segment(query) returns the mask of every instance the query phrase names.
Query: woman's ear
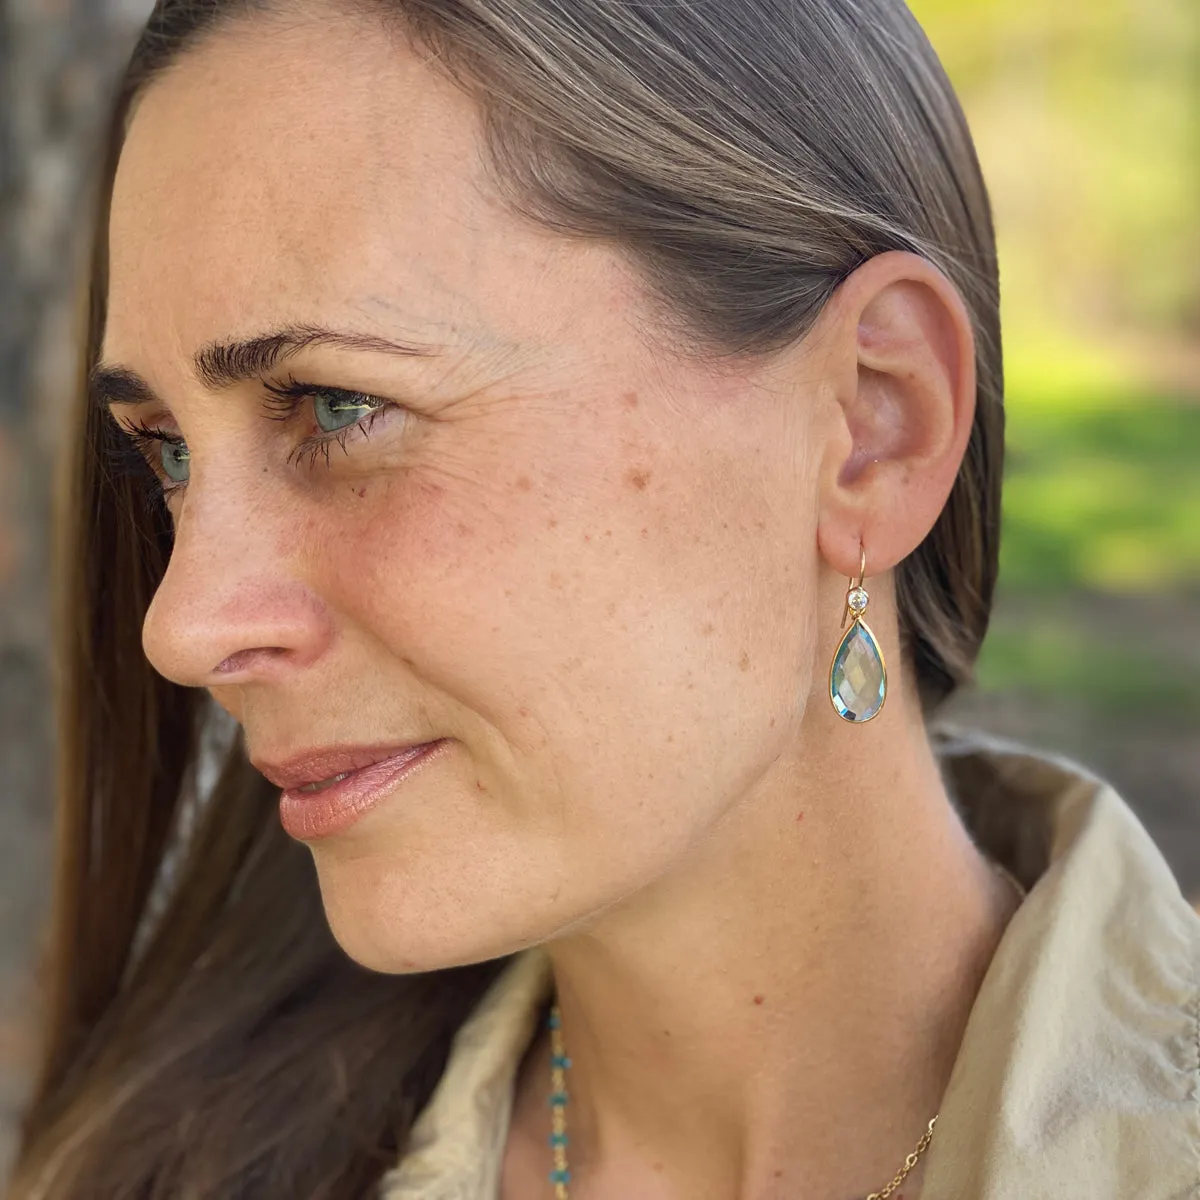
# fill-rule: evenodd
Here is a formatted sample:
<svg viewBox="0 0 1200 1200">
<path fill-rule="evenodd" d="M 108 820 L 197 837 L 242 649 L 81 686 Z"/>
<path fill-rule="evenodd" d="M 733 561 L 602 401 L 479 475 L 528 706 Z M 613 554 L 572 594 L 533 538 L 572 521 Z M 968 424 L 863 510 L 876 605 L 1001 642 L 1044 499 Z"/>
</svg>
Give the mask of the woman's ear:
<svg viewBox="0 0 1200 1200">
<path fill-rule="evenodd" d="M 860 545 L 866 549 L 868 575 L 890 570 L 923 542 L 944 507 L 960 467 L 973 423 L 976 394 L 974 334 L 969 314 L 957 289 L 937 267 L 918 255 L 897 250 L 869 259 L 842 283 L 822 312 L 815 341 L 833 404 L 832 435 L 825 440 L 821 470 L 818 535 L 821 554 L 835 571 L 846 576 L 858 574 Z"/>
</svg>

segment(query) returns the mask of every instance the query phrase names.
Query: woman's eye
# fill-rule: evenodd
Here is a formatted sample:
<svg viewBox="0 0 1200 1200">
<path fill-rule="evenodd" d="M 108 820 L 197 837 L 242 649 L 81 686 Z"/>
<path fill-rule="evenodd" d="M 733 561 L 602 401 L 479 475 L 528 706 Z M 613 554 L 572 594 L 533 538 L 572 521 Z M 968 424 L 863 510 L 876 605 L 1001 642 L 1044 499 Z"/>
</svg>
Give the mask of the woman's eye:
<svg viewBox="0 0 1200 1200">
<path fill-rule="evenodd" d="M 161 463 L 164 473 L 168 479 L 175 483 L 187 482 L 190 468 L 190 452 L 183 442 L 159 441 Z"/>
<path fill-rule="evenodd" d="M 360 393 L 331 391 L 317 391 L 313 393 L 313 411 L 316 422 L 323 432 L 330 433 L 353 424 L 380 406 L 377 402 Z"/>
</svg>

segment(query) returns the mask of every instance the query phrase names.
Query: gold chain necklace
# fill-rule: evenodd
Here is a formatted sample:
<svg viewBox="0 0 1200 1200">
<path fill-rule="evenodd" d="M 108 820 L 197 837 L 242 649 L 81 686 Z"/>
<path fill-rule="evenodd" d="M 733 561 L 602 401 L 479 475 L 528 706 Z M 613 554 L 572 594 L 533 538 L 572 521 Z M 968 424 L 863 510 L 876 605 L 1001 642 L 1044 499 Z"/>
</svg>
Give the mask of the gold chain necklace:
<svg viewBox="0 0 1200 1200">
<path fill-rule="evenodd" d="M 561 1016 L 558 1004 L 551 1005 L 548 1021 L 551 1038 L 552 1062 L 551 1070 L 552 1086 L 550 1101 L 552 1112 L 552 1131 L 548 1139 L 554 1158 L 554 1168 L 548 1176 L 555 1189 L 556 1200 L 568 1200 L 568 1187 L 570 1176 L 567 1160 L 567 1137 L 565 1123 L 565 1107 L 568 1097 L 565 1085 L 565 1071 L 571 1064 L 565 1052 L 561 1028 Z M 870 1193 L 864 1200 L 887 1200 L 912 1170 L 930 1142 L 939 1114 L 934 1115 L 914 1150 L 907 1156 L 904 1164 L 891 1181 L 882 1191 Z M 990 865 L 1013 886 L 1022 901 L 1027 893 L 1022 884 L 1000 863 L 992 861 Z"/>
</svg>

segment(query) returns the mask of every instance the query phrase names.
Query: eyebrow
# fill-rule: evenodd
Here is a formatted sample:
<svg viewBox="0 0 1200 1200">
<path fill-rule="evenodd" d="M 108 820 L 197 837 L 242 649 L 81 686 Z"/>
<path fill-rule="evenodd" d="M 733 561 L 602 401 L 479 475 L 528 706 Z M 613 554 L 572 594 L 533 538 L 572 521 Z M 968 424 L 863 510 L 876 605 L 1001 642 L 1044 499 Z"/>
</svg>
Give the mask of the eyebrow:
<svg viewBox="0 0 1200 1200">
<path fill-rule="evenodd" d="M 321 346 L 410 357 L 431 357 L 441 352 L 439 347 L 386 339 L 375 336 L 311 326 L 291 326 L 253 337 L 208 343 L 193 356 L 193 370 L 199 380 L 211 390 L 221 390 L 261 378 L 304 349 Z M 143 377 L 126 365 L 100 363 L 90 372 L 88 389 L 93 403 L 102 408 L 112 404 L 138 404 L 161 403 L 160 399 Z"/>
</svg>

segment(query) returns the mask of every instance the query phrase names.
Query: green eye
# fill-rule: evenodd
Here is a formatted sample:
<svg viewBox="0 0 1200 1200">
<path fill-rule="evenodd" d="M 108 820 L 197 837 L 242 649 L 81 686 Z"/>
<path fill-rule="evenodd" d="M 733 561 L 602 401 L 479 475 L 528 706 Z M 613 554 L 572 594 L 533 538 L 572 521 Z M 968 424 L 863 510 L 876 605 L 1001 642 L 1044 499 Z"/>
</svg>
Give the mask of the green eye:
<svg viewBox="0 0 1200 1200">
<path fill-rule="evenodd" d="M 184 443 L 162 440 L 160 444 L 160 458 L 164 473 L 173 483 L 182 483 L 187 481 L 189 475 L 190 461 L 190 452 Z"/>
<path fill-rule="evenodd" d="M 316 422 L 323 432 L 332 432 L 352 425 L 380 406 L 362 393 L 329 390 L 313 392 L 313 409 Z"/>
</svg>

